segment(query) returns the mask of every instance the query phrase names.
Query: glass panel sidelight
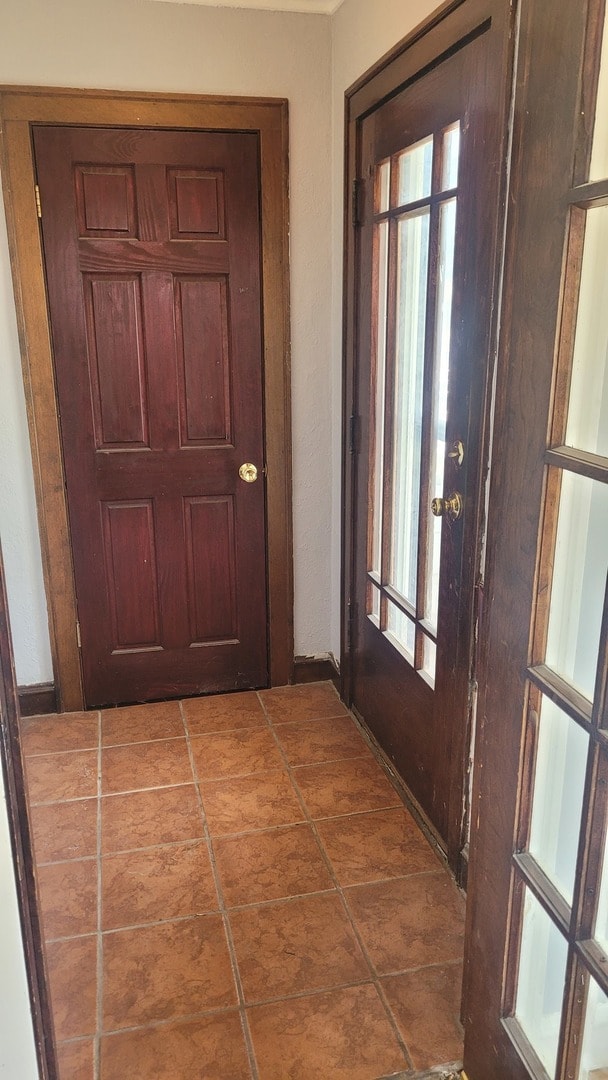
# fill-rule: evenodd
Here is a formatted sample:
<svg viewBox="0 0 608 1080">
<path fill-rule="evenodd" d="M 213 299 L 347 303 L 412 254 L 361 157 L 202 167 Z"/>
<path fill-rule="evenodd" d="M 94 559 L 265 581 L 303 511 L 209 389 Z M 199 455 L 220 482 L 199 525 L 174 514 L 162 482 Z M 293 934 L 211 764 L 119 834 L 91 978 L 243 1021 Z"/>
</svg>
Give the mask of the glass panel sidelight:
<svg viewBox="0 0 608 1080">
<path fill-rule="evenodd" d="M 460 124 L 458 123 L 447 129 L 444 134 L 442 190 L 456 189 L 458 181 L 458 174 L 460 143 Z"/>
<path fill-rule="evenodd" d="M 589 741 L 587 733 L 550 700 L 543 697 L 540 715 L 529 850 L 544 871 L 570 905 L 572 904 Z"/>
<path fill-rule="evenodd" d="M 515 1016 L 526 1036 L 542 1063 L 550 1079 L 554 1080 L 555 1075 L 567 957 L 567 943 L 528 888 L 524 888 L 524 909 Z"/>
<path fill-rule="evenodd" d="M 602 55 L 597 99 L 593 148 L 589 180 L 594 181 L 608 177 L 608 19 L 605 19 L 603 32 Z"/>
<path fill-rule="evenodd" d="M 435 363 L 433 386 L 432 424 L 428 502 L 443 493 L 446 441 L 446 434 L 453 278 L 456 226 L 456 198 L 441 205 L 440 218 L 439 251 L 437 275 L 437 299 Z M 436 633 L 438 614 L 442 519 L 430 515 L 428 523 L 426 562 L 427 566 L 425 609 L 425 620 Z"/>
<path fill-rule="evenodd" d="M 397 342 L 394 399 L 394 430 L 392 475 L 393 489 L 391 583 L 411 604 L 416 605 L 418 565 L 418 534 L 422 438 L 423 386 L 425 347 L 425 330 L 429 250 L 429 209 L 399 219 L 398 223 Z"/>
<path fill-rule="evenodd" d="M 546 663 L 591 701 L 593 700 L 603 605 L 608 567 L 608 485 L 568 472 L 563 472 L 551 594 Z"/>
<path fill-rule="evenodd" d="M 566 441 L 567 445 L 608 457 L 608 206 L 601 206 L 587 211 L 584 252 L 580 290 Z"/>
<path fill-rule="evenodd" d="M 406 656 L 410 663 L 414 662 L 416 631 L 415 623 L 394 604 L 388 600 L 388 614 L 386 634 Z"/>
<path fill-rule="evenodd" d="M 457 183 L 461 125 L 457 123 L 435 135 L 430 135 L 376 166 L 375 186 L 374 256 L 372 282 L 372 372 L 370 394 L 369 486 L 367 615 L 430 686 L 435 685 L 442 523 L 427 512 L 433 497 L 443 495 L 457 200 L 453 193 Z M 402 599 L 407 615 L 392 601 Z"/>
<path fill-rule="evenodd" d="M 386 365 L 386 332 L 388 289 L 388 222 L 384 221 L 375 226 L 375 264 L 377 268 L 377 285 L 376 308 L 374 322 L 374 333 L 376 361 L 372 368 L 373 373 L 372 398 L 374 412 L 370 432 L 370 550 L 368 558 L 368 569 L 380 576 L 381 571 L 381 551 L 383 488 L 384 428 Z"/>
<path fill-rule="evenodd" d="M 590 984 L 585 1013 L 583 1041 L 580 1067 L 578 1073 L 578 1080 L 605 1080 L 608 1076 L 608 997 L 602 991 L 594 979 L 590 977 Z"/>
<path fill-rule="evenodd" d="M 399 178 L 399 184 L 398 205 L 402 206 L 428 197 L 431 193 L 433 154 L 434 137 L 430 136 L 409 148 L 400 155 L 398 160 Z"/>
<path fill-rule="evenodd" d="M 608 954 L 608 829 L 604 838 L 603 868 L 597 916 L 595 925 L 594 936 L 596 940 L 604 951 Z"/>
</svg>

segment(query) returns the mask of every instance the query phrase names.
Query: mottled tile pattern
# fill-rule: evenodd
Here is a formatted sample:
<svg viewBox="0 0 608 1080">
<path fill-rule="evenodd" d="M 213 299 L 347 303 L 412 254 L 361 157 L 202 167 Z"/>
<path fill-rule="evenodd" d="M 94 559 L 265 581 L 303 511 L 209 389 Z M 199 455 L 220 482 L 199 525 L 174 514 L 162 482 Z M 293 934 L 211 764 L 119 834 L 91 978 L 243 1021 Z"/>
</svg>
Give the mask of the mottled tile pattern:
<svg viewBox="0 0 608 1080">
<path fill-rule="evenodd" d="M 108 856 L 102 860 L 102 929 L 107 930 L 210 912 L 219 907 L 207 845 L 203 840 Z"/>
<path fill-rule="evenodd" d="M 404 1069 L 408 1064 L 374 986 L 369 984 L 257 1007 L 249 1010 L 249 1019 L 261 1080 L 311 1080 L 318 1077 L 324 1080 L 373 1080 L 377 1076 Z"/>
<path fill-rule="evenodd" d="M 103 940 L 103 1025 L 106 1032 L 161 1020 L 175 1019 L 218 1007 L 237 1005 L 237 996 L 222 919 L 219 915 L 204 915 L 196 918 L 163 923 L 105 934 Z"/>
<path fill-rule="evenodd" d="M 421 1071 L 431 1068 L 439 1062 L 449 1062 L 461 1059 L 463 1052 L 463 1033 L 459 1018 L 463 970 L 461 963 L 427 967 L 398 976 L 391 976 L 382 980 L 382 986 L 403 1037 L 407 1044 L 414 1067 Z"/>
<path fill-rule="evenodd" d="M 23 728 L 47 960 L 61 1080 L 196 1080 L 375 1080 L 460 1058 L 462 1049 L 459 1013 L 464 903 L 330 684 L 318 684 L 26 720 Z"/>
<path fill-rule="evenodd" d="M 226 904 L 230 907 L 333 889 L 333 881 L 311 827 L 307 825 L 297 825 L 263 832 L 216 839 L 214 843 L 215 856 Z"/>
</svg>

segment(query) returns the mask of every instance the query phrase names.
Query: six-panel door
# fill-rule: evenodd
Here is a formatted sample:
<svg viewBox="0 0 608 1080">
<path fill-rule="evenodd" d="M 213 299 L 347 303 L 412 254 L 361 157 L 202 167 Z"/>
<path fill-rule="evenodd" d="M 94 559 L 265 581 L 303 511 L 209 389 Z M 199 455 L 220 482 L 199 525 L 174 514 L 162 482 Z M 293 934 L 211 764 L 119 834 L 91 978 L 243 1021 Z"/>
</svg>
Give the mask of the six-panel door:
<svg viewBox="0 0 608 1080">
<path fill-rule="evenodd" d="M 42 228 L 81 638 L 85 695 L 87 706 L 267 685 L 267 646 L 258 142 L 256 134 L 39 127 L 34 130 L 36 164 L 43 208 Z M 239 477 L 239 467 L 246 462 L 257 466 L 257 480 L 250 484 Z"/>
</svg>

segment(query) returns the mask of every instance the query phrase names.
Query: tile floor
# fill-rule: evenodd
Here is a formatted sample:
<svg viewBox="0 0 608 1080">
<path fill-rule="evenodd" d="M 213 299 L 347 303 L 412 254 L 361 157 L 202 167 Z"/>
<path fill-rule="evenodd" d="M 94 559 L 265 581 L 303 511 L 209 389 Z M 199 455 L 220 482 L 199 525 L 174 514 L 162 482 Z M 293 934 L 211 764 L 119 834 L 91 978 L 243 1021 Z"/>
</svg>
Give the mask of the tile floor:
<svg viewBox="0 0 608 1080">
<path fill-rule="evenodd" d="M 417 1072 L 462 1056 L 458 1019 L 463 940 L 464 900 L 420 832 L 329 682 L 303 686 L 23 721 L 23 738 L 53 1010 L 62 1080 L 367 1080 Z"/>
</svg>

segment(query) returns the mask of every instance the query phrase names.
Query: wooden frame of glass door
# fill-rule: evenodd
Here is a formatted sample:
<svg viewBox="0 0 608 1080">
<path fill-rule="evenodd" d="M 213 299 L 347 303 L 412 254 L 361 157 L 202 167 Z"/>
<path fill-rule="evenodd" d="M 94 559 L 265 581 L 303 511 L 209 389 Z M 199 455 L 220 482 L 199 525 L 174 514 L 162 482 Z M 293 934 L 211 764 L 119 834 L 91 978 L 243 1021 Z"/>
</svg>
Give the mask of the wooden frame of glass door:
<svg viewBox="0 0 608 1080">
<path fill-rule="evenodd" d="M 583 1018 L 591 984 L 608 996 L 607 958 L 594 924 L 599 902 L 603 852 L 608 826 L 608 586 L 596 593 L 598 651 L 592 655 L 593 677 L 583 686 L 546 654 L 551 637 L 550 605 L 561 558 L 576 563 L 577 551 L 570 546 L 562 558 L 557 547 L 562 495 L 572 487 L 594 483 L 608 492 L 608 456 L 582 449 L 566 434 L 585 236 L 591 214 L 608 204 L 608 177 L 588 183 L 605 0 L 569 0 L 556 11 L 543 0 L 521 0 L 519 62 L 514 103 L 513 162 L 509 204 L 517 208 L 507 222 L 507 246 L 494 434 L 495 444 L 488 530 L 488 588 L 493 598 L 482 626 L 478 731 L 473 802 L 479 825 L 473 838 L 465 958 L 465 1067 L 470 1080 L 492 1076 L 497 1080 L 576 1079 L 581 1066 Z M 571 885 L 565 891 L 533 849 L 536 774 L 541 748 L 543 703 L 559 713 L 582 741 L 585 759 L 579 771 L 580 811 L 571 858 Z M 553 974 L 561 1000 L 554 1061 L 529 1039 L 517 1016 L 524 933 L 524 901 L 533 905 L 563 943 L 563 976 Z M 575 783 L 573 758 L 564 763 L 570 789 Z M 556 56 L 560 64 L 560 79 L 555 81 Z"/>
</svg>

